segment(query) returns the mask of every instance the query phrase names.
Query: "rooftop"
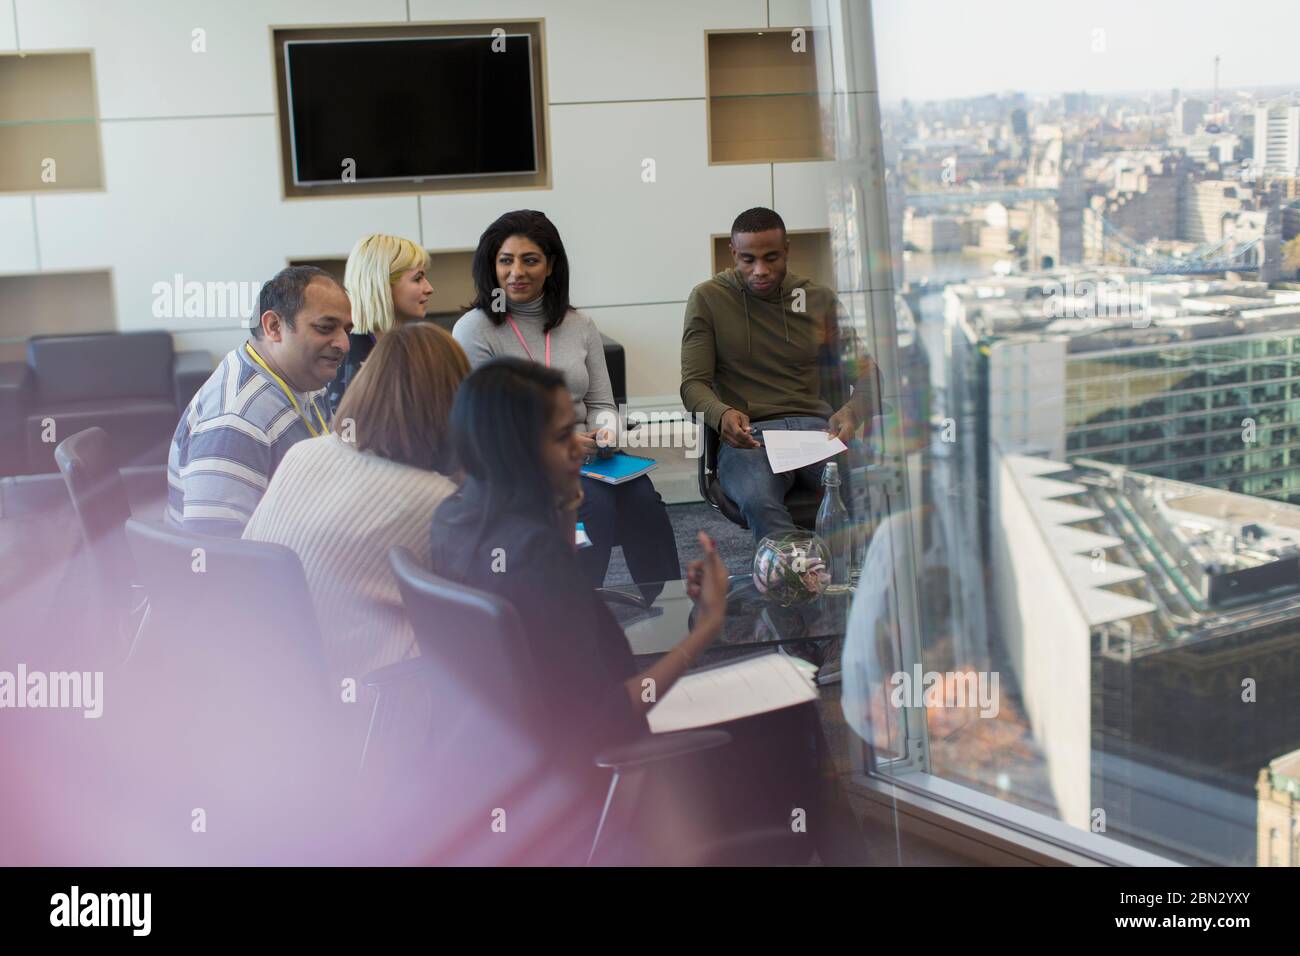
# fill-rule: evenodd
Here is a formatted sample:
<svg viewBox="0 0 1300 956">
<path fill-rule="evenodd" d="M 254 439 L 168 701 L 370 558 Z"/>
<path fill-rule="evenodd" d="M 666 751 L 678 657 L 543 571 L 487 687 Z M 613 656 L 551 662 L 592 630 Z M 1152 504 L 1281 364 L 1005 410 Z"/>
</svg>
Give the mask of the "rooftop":
<svg viewBox="0 0 1300 956">
<path fill-rule="evenodd" d="M 1269 763 L 1269 771 L 1272 778 L 1272 786 L 1276 789 L 1285 789 L 1300 796 L 1300 749 L 1287 754 L 1276 758 Z"/>
<path fill-rule="evenodd" d="M 1300 628 L 1300 506 L 1155 477 L 1112 465 L 1081 460 L 1068 464 L 1030 455 L 1007 454 L 1000 457 L 1055 556 L 1057 567 L 1090 625 L 1105 630 L 1104 648 L 1128 657 L 1280 623 Z"/>
<path fill-rule="evenodd" d="M 970 336 L 986 339 L 1028 341 L 1064 337 L 1070 353 L 1133 348 L 1157 348 L 1181 342 L 1300 330 L 1300 291 L 1269 289 L 1265 283 L 1246 280 L 1195 278 L 1179 275 L 1159 275 L 1140 268 L 1118 267 L 1113 269 L 1057 270 L 1001 277 L 986 277 L 948 286 L 945 291 L 949 317 L 962 322 Z"/>
</svg>

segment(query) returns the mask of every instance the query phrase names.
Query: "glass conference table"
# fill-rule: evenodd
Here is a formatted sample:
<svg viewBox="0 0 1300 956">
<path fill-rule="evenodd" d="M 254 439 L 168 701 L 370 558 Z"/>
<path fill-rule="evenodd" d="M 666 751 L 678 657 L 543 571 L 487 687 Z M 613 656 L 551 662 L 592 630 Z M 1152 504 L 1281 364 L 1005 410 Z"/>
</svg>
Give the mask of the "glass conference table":
<svg viewBox="0 0 1300 956">
<path fill-rule="evenodd" d="M 796 645 L 843 637 L 853 594 L 851 590 L 826 594 L 804 606 L 783 608 L 763 597 L 755 588 L 749 575 L 735 575 L 731 580 L 724 631 L 710 651 L 710 656 L 729 651 L 752 651 L 781 644 Z M 602 590 L 606 603 L 623 628 L 633 652 L 638 657 L 658 656 L 670 650 L 687 635 L 693 622 L 694 605 L 687 593 L 685 580 L 664 581 L 660 593 L 648 607 L 637 585 L 628 584 Z"/>
</svg>

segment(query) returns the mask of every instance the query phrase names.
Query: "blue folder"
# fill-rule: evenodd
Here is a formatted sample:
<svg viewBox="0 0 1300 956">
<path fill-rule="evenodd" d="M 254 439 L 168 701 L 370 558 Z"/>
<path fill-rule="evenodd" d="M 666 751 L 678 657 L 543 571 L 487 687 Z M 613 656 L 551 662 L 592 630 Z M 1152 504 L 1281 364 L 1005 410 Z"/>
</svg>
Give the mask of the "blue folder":
<svg viewBox="0 0 1300 956">
<path fill-rule="evenodd" d="M 582 467 L 581 474 L 586 477 L 612 484 L 620 484 L 647 473 L 655 468 L 657 464 L 653 459 L 618 452 L 606 459 L 599 459 Z"/>
</svg>

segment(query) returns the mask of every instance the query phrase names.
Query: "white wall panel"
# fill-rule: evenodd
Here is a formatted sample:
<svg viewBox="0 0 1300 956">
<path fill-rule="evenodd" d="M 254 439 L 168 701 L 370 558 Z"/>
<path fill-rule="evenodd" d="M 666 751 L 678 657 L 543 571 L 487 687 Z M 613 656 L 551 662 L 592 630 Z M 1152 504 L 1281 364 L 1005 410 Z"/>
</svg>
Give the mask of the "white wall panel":
<svg viewBox="0 0 1300 956">
<path fill-rule="evenodd" d="M 24 49 L 93 49 L 106 176 L 104 192 L 40 195 L 35 202 L 40 249 L 35 248 L 29 196 L 0 197 L 0 273 L 71 269 L 112 269 L 119 324 L 125 329 L 170 326 L 181 344 L 223 351 L 237 338 L 236 319 L 156 319 L 153 286 L 180 273 L 186 280 L 262 282 L 290 258 L 344 256 L 361 235 L 378 230 L 411 237 L 434 249 L 471 248 L 486 225 L 504 210 L 542 208 L 557 222 L 573 262 L 573 299 L 593 314 L 628 349 L 630 394 L 636 399 L 677 393 L 682 302 L 694 285 L 712 274 L 709 234 L 726 230 L 738 211 L 770 202 L 775 180 L 778 206 L 793 228 L 825 228 L 822 164 L 707 165 L 704 30 L 763 27 L 767 0 L 667 0 L 655 4 L 602 0 L 411 0 L 412 20 L 545 18 L 550 100 L 549 110 L 553 188 L 439 195 L 285 201 L 281 199 L 269 25 L 406 21 L 406 0 L 236 0 L 16 0 L 21 43 Z M 13 42 L 12 0 L 0 0 L 0 48 Z M 190 30 L 207 28 L 207 53 L 192 53 Z M 641 182 L 642 160 L 656 160 L 656 183 Z"/>
<path fill-rule="evenodd" d="M 835 162 L 819 162 L 778 163 L 773 165 L 773 206 L 782 215 L 788 229 L 829 229 L 827 190 L 832 177 L 837 175 Z"/>
<path fill-rule="evenodd" d="M 455 249 L 475 247 L 484 228 L 499 215 L 508 210 L 524 208 L 538 209 L 549 213 L 554 205 L 554 190 L 508 190 L 492 192 L 421 196 L 420 205 L 424 231 L 424 245 L 431 249 Z"/>
<path fill-rule="evenodd" d="M 553 190 L 422 197 L 425 245 L 446 248 L 472 247 L 485 227 L 500 213 L 517 208 L 540 208 L 558 224 L 570 259 L 572 299 L 596 320 L 602 331 L 621 342 L 627 351 L 629 396 L 676 396 L 680 383 L 680 341 L 683 303 L 692 287 L 712 274 L 708 234 L 725 230 L 741 209 L 768 202 L 768 166 L 708 167 L 703 151 L 703 106 L 698 101 L 553 107 L 551 124 L 556 136 Z M 642 160 L 655 159 L 656 182 L 641 182 Z"/>
<path fill-rule="evenodd" d="M 704 147 L 705 111 L 702 101 L 682 101 L 552 108 L 552 122 L 556 135 L 554 195 L 549 213 L 560 229 L 572 262 L 574 299 L 595 304 L 647 303 L 684 299 L 692 286 L 713 274 L 708 234 L 726 230 L 739 211 L 768 201 L 768 166 L 708 166 Z M 643 160 L 654 159 L 655 182 L 642 182 Z"/>
<path fill-rule="evenodd" d="M 33 225 L 31 199 L 27 196 L 0 196 L 0 273 L 21 273 L 35 271 L 37 264 L 36 249 Z"/>
<path fill-rule="evenodd" d="M 726 229 L 739 211 L 768 201 L 768 165 L 708 167 L 704 151 L 704 104 L 678 101 L 553 107 L 551 113 L 554 136 L 553 189 L 422 198 L 425 244 L 432 248 L 472 247 L 485 227 L 497 216 L 510 209 L 537 208 L 547 213 L 560 229 L 571 263 L 571 292 L 576 303 L 602 305 L 682 300 L 695 284 L 712 274 L 708 235 Z M 642 182 L 643 160 L 655 160 L 655 182 Z"/>
<path fill-rule="evenodd" d="M 769 25 L 775 27 L 790 27 L 816 25 L 824 23 L 826 16 L 826 0 L 768 0 Z"/>
<path fill-rule="evenodd" d="M 17 49 L 17 41 L 15 37 L 14 22 L 14 0 L 0 0 L 0 51 Z"/>
<path fill-rule="evenodd" d="M 569 102 L 696 97 L 705 96 L 704 30 L 761 27 L 766 23 L 765 0 L 654 0 L 502 0 L 486 3 L 475 0 L 411 0 L 412 20 L 457 20 L 544 18 L 548 55 L 549 94 L 551 102 Z"/>
<path fill-rule="evenodd" d="M 271 112 L 276 108 L 270 25 L 405 21 L 405 0 L 231 0 L 17 0 L 20 37 L 24 49 L 94 48 L 101 117 L 184 116 Z M 205 29 L 206 53 L 192 52 L 192 30 Z"/>
<path fill-rule="evenodd" d="M 160 326 L 152 314 L 153 284 L 181 273 L 187 281 L 263 281 L 284 265 L 286 258 L 346 250 L 365 232 L 386 231 L 413 235 L 418 231 L 417 204 L 413 197 L 283 202 L 279 197 L 273 119 L 265 117 L 111 123 L 103 126 L 108 188 L 104 194 L 39 196 L 36 201 L 44 268 L 72 269 L 111 264 L 115 271 L 119 321 L 123 329 Z M 205 318 L 160 323 L 176 329 L 221 324 Z"/>
<path fill-rule="evenodd" d="M 628 393 L 631 398 L 664 396 L 671 402 L 677 402 L 681 383 L 680 364 L 680 349 L 684 312 L 684 302 L 637 306 L 619 306 L 584 310 L 593 318 L 601 332 L 620 342 L 624 346 Z"/>
</svg>

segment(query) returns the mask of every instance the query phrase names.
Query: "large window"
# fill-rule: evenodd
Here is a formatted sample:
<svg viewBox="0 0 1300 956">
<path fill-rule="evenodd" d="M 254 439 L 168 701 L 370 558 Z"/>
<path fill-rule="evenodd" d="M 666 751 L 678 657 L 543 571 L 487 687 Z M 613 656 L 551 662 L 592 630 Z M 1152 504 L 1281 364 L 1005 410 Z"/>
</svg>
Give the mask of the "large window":
<svg viewBox="0 0 1300 956">
<path fill-rule="evenodd" d="M 915 326 L 929 376 L 906 384 L 928 396 L 930 438 L 912 449 L 887 431 L 882 441 L 908 477 L 875 528 L 893 527 L 896 579 L 916 582 L 892 594 L 896 641 L 878 663 L 874 771 L 901 782 L 937 780 L 994 798 L 1012 819 L 1061 821 L 1085 843 L 1201 864 L 1290 865 L 1263 780 L 1300 747 L 1300 509 L 1292 421 L 1296 370 L 1288 360 L 1300 331 L 1300 239 L 1282 229 L 1300 207 L 1300 170 L 1267 161 L 1296 130 L 1258 126 L 1261 109 L 1300 98 L 1283 33 L 1300 25 L 1294 6 L 1267 1 L 1247 19 L 1217 16 L 1207 3 L 1042 4 L 1010 0 L 985 4 L 875 0 L 873 10 L 883 188 L 867 192 L 868 203 L 885 202 L 894 283 Z M 893 342 L 881 361 L 905 364 L 907 349 Z M 958 699 L 966 689 L 997 688 L 988 698 Z"/>
</svg>

